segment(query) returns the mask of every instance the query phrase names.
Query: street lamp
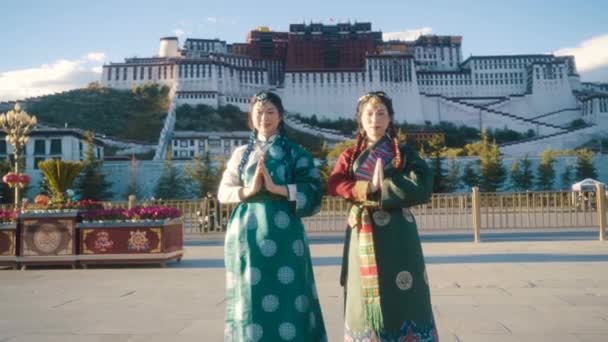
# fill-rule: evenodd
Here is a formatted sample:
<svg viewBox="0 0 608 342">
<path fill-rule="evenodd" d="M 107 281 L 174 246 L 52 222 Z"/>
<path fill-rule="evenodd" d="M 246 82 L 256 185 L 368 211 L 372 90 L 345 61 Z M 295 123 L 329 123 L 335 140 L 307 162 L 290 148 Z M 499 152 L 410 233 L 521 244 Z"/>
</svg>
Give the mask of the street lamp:
<svg viewBox="0 0 608 342">
<path fill-rule="evenodd" d="M 30 133 L 37 124 L 37 120 L 35 116 L 31 116 L 26 112 L 21 110 L 21 106 L 18 102 L 12 110 L 0 115 L 0 127 L 6 134 L 5 140 L 13 147 L 14 153 L 14 172 L 10 172 L 2 178 L 10 187 L 15 187 L 15 207 L 18 208 L 21 202 L 20 194 L 20 190 L 28 184 L 30 179 L 28 175 L 20 173 L 19 166 L 19 162 L 23 151 L 28 141 Z"/>
</svg>

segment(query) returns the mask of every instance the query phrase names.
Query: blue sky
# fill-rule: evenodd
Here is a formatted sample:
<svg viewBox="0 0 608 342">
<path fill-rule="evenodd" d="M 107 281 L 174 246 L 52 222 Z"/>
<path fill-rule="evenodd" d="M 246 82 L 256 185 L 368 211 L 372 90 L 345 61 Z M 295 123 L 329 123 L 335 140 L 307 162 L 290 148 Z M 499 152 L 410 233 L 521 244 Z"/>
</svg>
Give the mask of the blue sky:
<svg viewBox="0 0 608 342">
<path fill-rule="evenodd" d="M 190 1 L 118 0 L 88 1 L 65 0 L 43 1 L 23 0 L 19 1 L 3 0 L 0 4 L 1 22 L 0 39 L 5 47 L 0 58 L 0 100 L 44 93 L 86 85 L 97 78 L 100 66 L 109 61 L 122 61 L 125 57 L 140 56 L 151 56 L 157 53 L 159 37 L 180 35 L 180 45 L 186 37 L 218 38 L 231 42 L 243 42 L 249 30 L 264 25 L 276 30 L 288 30 L 289 24 L 314 21 L 371 21 L 376 30 L 402 37 L 410 37 L 417 32 L 463 36 L 463 56 L 477 55 L 547 53 L 575 54 L 583 81 L 608 81 L 608 1 L 490 1 L 472 0 L 450 1 L 352 1 L 332 0 L 282 1 Z"/>
</svg>

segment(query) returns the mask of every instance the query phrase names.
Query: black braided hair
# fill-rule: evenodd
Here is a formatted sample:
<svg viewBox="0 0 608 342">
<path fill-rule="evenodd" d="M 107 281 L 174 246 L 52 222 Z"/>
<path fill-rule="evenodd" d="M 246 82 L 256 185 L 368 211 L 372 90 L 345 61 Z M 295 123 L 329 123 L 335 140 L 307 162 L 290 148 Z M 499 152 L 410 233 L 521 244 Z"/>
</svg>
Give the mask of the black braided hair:
<svg viewBox="0 0 608 342">
<path fill-rule="evenodd" d="M 247 147 L 243 156 L 239 164 L 238 171 L 239 178 L 241 178 L 242 173 L 244 168 L 247 163 L 254 146 L 257 134 L 257 130 L 253 128 L 249 136 Z"/>
<path fill-rule="evenodd" d="M 285 154 L 284 162 L 286 166 L 288 176 L 287 183 L 290 184 L 295 180 L 295 169 L 293 166 L 293 157 L 291 153 L 291 148 L 288 142 L 287 133 L 284 120 L 281 120 L 278 127 L 278 139 L 280 139 L 279 143 Z"/>
</svg>

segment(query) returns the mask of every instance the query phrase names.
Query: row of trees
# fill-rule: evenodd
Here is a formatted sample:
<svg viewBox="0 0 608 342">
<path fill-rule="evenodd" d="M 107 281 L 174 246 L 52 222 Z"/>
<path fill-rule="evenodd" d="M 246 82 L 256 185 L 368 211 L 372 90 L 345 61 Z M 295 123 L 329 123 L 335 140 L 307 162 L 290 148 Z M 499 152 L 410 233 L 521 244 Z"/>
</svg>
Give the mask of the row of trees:
<svg viewBox="0 0 608 342">
<path fill-rule="evenodd" d="M 463 185 L 469 188 L 478 185 L 481 191 L 492 192 L 503 190 L 521 191 L 526 190 L 553 190 L 557 188 L 567 189 L 574 181 L 586 178 L 597 178 L 597 172 L 593 164 L 593 153 L 587 149 L 576 150 L 576 164 L 566 164 L 565 168 L 559 179 L 561 184 L 555 185 L 557 178 L 555 167 L 555 158 L 559 152 L 548 149 L 542 153 L 540 162 L 535 173 L 532 168 L 532 164 L 528 156 L 514 161 L 511 166 L 510 172 L 505 168 L 500 150 L 496 142 L 491 142 L 488 135 L 484 130 L 479 143 L 474 144 L 479 160 L 467 162 L 461 173 L 461 165 L 451 157 L 446 171 L 444 167 L 446 147 L 437 135 L 425 144 L 421 154 L 430 159 L 430 165 L 435 174 L 434 187 L 434 192 L 454 192 Z M 510 186 L 505 185 L 510 177 Z"/>
</svg>

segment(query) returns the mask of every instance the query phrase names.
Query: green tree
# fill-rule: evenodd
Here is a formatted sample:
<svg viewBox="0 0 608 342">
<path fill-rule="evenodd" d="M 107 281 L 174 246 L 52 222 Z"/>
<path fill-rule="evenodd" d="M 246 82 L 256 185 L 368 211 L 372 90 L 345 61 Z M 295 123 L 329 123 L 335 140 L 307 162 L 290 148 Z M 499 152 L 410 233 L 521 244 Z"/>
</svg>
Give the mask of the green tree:
<svg viewBox="0 0 608 342">
<path fill-rule="evenodd" d="M 173 164 L 170 158 L 165 161 L 162 173 L 155 188 L 154 194 L 157 199 L 181 199 L 186 198 L 186 192 L 184 180 L 180 171 Z"/>
<path fill-rule="evenodd" d="M 500 151 L 496 142 L 490 143 L 486 129 L 482 133 L 482 145 L 483 147 L 481 151 L 480 162 L 480 190 L 486 192 L 497 192 L 503 184 L 506 178 L 506 171 L 502 164 L 502 158 Z"/>
<path fill-rule="evenodd" d="M 185 173 L 196 185 L 196 194 L 200 197 L 204 197 L 209 192 L 216 192 L 217 188 L 217 172 L 213 166 L 212 163 L 209 152 L 206 152 L 204 157 L 198 156 L 194 157 L 192 165 L 186 165 L 185 169 Z"/>
<path fill-rule="evenodd" d="M 437 193 L 441 193 L 446 191 L 445 177 L 446 172 L 443 168 L 443 162 L 444 158 L 443 156 L 446 150 L 445 144 L 442 140 L 440 135 L 433 135 L 431 139 L 427 143 L 427 148 L 428 156 L 431 162 L 431 168 L 434 174 L 433 192 Z"/>
<path fill-rule="evenodd" d="M 576 178 L 578 181 L 582 180 L 586 178 L 593 178 L 593 179 L 597 178 L 597 172 L 593 164 L 593 153 L 588 149 L 581 149 L 576 151 L 577 158 L 576 165 Z"/>
<path fill-rule="evenodd" d="M 106 176 L 102 171 L 102 162 L 96 157 L 93 132 L 87 131 L 85 135 L 86 148 L 83 163 L 84 167 L 82 172 L 76 180 L 75 183 L 75 190 L 81 199 L 102 200 L 109 199 L 112 195 L 110 190 L 111 184 L 110 182 L 106 180 Z"/>
<path fill-rule="evenodd" d="M 570 163 L 566 163 L 564 170 L 561 176 L 561 181 L 562 189 L 570 189 L 571 186 L 574 180 L 574 175 L 573 170 L 574 172 L 574 166 Z"/>
<path fill-rule="evenodd" d="M 475 186 L 479 186 L 479 175 L 473 165 L 476 162 L 467 162 L 464 167 L 463 173 L 461 179 L 462 183 L 468 187 L 469 189 Z"/>
<path fill-rule="evenodd" d="M 546 149 L 541 155 L 541 161 L 538 166 L 537 188 L 540 190 L 552 190 L 555 179 L 555 173 L 554 166 L 555 160 L 552 153 L 551 149 Z"/>
<path fill-rule="evenodd" d="M 447 173 L 445 177 L 445 188 L 446 192 L 455 192 L 459 187 L 461 182 L 460 175 L 460 165 L 455 158 L 450 158 L 449 165 Z"/>
<path fill-rule="evenodd" d="M 529 159 L 527 154 L 521 161 L 517 160 L 513 162 L 511 169 L 511 178 L 512 188 L 517 191 L 530 190 L 534 182 L 534 175 L 532 171 L 531 165 L 531 161 Z"/>
</svg>

